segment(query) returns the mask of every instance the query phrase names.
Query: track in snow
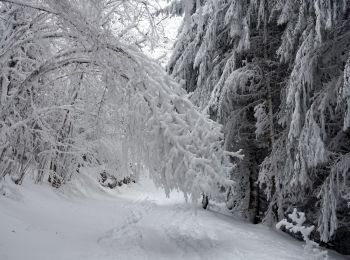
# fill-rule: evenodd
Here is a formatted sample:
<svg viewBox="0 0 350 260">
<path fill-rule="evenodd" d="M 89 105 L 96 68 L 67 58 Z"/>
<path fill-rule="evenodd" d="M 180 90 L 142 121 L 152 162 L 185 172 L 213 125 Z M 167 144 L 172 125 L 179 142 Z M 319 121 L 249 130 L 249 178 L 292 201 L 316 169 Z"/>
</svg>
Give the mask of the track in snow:
<svg viewBox="0 0 350 260">
<path fill-rule="evenodd" d="M 281 233 L 262 225 L 253 225 L 216 212 L 202 210 L 184 202 L 181 194 L 173 194 L 171 199 L 166 199 L 162 191 L 156 189 L 149 180 L 143 179 L 141 183 L 126 187 L 116 191 L 105 193 L 93 193 L 86 197 L 79 198 L 68 193 L 64 195 L 49 188 L 28 183 L 19 191 L 14 200 L 4 197 L 0 197 L 0 260 L 35 260 L 39 259 L 62 260 L 77 260 L 84 259 L 97 260 L 148 259 L 152 260 L 163 259 L 224 259 L 243 260 L 286 259 L 293 260 L 304 259 L 302 244 Z M 330 259 L 345 259 L 340 256 L 332 253 Z"/>
</svg>

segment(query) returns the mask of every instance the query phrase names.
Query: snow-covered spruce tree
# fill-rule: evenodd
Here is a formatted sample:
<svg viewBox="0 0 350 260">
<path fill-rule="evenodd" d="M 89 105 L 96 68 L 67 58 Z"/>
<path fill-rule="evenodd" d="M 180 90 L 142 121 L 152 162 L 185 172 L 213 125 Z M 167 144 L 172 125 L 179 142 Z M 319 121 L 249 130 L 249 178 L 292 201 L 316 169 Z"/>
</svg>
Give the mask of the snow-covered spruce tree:
<svg viewBox="0 0 350 260">
<path fill-rule="evenodd" d="M 280 191 L 270 193 L 272 198 L 270 208 L 276 206 L 282 212 L 293 205 L 305 209 L 309 219 L 316 224 L 320 241 L 327 242 L 333 240 L 339 250 L 350 250 L 345 245 L 350 243 L 346 238 L 349 233 L 348 200 L 347 195 L 349 191 L 349 133 L 346 124 L 347 119 L 346 108 L 346 89 L 347 61 L 349 57 L 348 47 L 350 42 L 349 34 L 350 30 L 348 19 L 349 2 L 314 1 L 305 1 L 296 5 L 291 5 L 286 2 L 279 18 L 279 23 L 287 28 L 282 40 L 281 46 L 278 52 L 282 62 L 290 63 L 292 69 L 287 83 L 281 108 L 279 121 L 281 125 L 285 127 L 285 133 L 272 153 L 264 162 L 261 174 L 262 180 L 268 175 L 267 186 L 273 186 L 272 178 L 279 181 Z M 271 170 L 271 162 L 282 162 L 280 170 L 273 174 Z"/>
<path fill-rule="evenodd" d="M 225 143 L 229 149 L 239 144 L 246 155 L 245 160 L 238 164 L 238 171 L 232 177 L 240 185 L 236 188 L 237 202 L 249 212 L 252 207 L 265 211 L 264 221 L 271 222 L 282 219 L 291 208 L 298 207 L 307 214 L 307 218 L 315 224 L 317 232 L 316 238 L 324 242 L 333 241 L 339 250 L 348 250 L 344 243 L 350 244 L 345 238 L 348 237 L 350 220 L 348 216 L 349 188 L 349 47 L 349 1 L 308 0 L 298 1 L 266 1 L 262 0 L 244 1 L 237 0 L 219 1 L 182 1 L 183 7 L 186 2 L 191 8 L 181 8 L 187 12 L 169 67 L 169 71 L 191 95 L 192 100 L 198 104 L 214 118 L 225 124 Z M 267 206 L 254 205 L 254 184 L 257 179 L 255 171 L 259 174 L 260 192 L 261 202 Z"/>
<path fill-rule="evenodd" d="M 1 160 L 1 178 L 18 173 L 15 169 L 8 170 L 8 166 L 17 159 L 17 151 L 24 148 L 22 143 L 11 143 L 12 137 L 22 126 L 27 132 L 27 139 L 36 141 L 26 143 L 33 156 L 28 166 L 36 173 L 38 182 L 50 178 L 56 187 L 69 180 L 82 164 L 102 164 L 111 170 L 122 172 L 144 168 L 149 171 L 156 182 L 165 188 L 167 194 L 174 189 L 183 191 L 185 195 L 196 202 L 201 193 L 215 195 L 221 185 L 233 185 L 226 179 L 232 168 L 228 157 L 242 157 L 239 153 L 224 152 L 221 126 L 200 113 L 185 96 L 185 92 L 164 72 L 158 64 L 150 60 L 140 52 L 138 45 L 153 29 L 145 33 L 134 16 L 129 16 L 125 10 L 138 7 L 141 13 L 152 19 L 152 12 L 148 12 L 149 6 L 136 0 L 124 2 L 117 1 L 71 1 L 67 0 L 47 1 L 2 1 L 3 15 L 13 16 L 7 10 L 13 8 L 19 8 L 31 15 L 28 24 L 23 30 L 28 33 L 28 37 L 10 42 L 8 49 L 1 49 L 5 54 L 10 50 L 14 53 L 20 52 L 27 43 L 37 42 L 43 55 L 38 57 L 35 64 L 18 77 L 18 82 L 12 82 L 12 78 L 2 79 L 4 83 L 16 84 L 16 90 L 7 93 L 1 92 L 4 101 L 0 104 L 8 105 L 8 112 L 2 110 L 1 125 L 1 146 L 0 155 L 9 159 Z M 20 93 L 26 93 L 28 109 L 19 117 L 12 118 L 19 108 L 13 100 Z M 2 56 L 2 63 L 8 62 L 10 56 Z M 115 34 L 116 26 L 122 26 L 119 33 Z M 139 17 L 143 22 L 146 17 Z"/>
<path fill-rule="evenodd" d="M 279 104 L 279 93 L 281 77 L 286 67 L 278 65 L 278 59 L 273 56 L 278 48 L 282 31 L 278 26 L 267 27 L 268 2 L 256 3 L 245 1 L 206 1 L 201 3 L 197 1 L 191 15 L 191 23 L 184 22 L 180 35 L 180 40 L 176 43 L 173 58 L 169 65 L 169 72 L 179 80 L 187 91 L 192 92 L 192 100 L 206 110 L 212 117 L 225 125 L 225 145 L 228 150 L 235 150 L 239 147 L 244 147 L 245 160 L 236 162 L 238 166 L 235 173 L 231 176 L 237 184 L 234 196 L 230 198 L 229 207 L 234 207 L 235 211 L 255 222 L 260 220 L 262 212 L 259 213 L 261 193 L 257 184 L 259 167 L 275 138 L 275 123 L 273 118 Z M 266 12 L 266 17 L 262 14 Z"/>
</svg>

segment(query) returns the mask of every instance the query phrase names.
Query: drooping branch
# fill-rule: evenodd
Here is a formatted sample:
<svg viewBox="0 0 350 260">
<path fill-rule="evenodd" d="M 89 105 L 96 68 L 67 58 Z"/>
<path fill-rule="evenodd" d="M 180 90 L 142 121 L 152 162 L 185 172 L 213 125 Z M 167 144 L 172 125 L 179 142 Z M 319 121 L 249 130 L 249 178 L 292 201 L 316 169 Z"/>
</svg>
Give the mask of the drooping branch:
<svg viewBox="0 0 350 260">
<path fill-rule="evenodd" d="M 28 8 L 29 8 L 41 11 L 52 14 L 59 15 L 59 13 L 54 10 L 51 9 L 46 7 L 37 5 L 27 2 L 16 0 L 0 0 L 0 2 L 13 4 Z"/>
</svg>

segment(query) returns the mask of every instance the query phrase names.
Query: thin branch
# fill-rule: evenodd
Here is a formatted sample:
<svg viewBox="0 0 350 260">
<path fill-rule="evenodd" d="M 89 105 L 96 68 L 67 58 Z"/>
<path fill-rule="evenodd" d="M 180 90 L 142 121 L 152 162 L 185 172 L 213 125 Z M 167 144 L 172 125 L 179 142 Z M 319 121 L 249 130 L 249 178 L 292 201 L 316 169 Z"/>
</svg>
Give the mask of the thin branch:
<svg viewBox="0 0 350 260">
<path fill-rule="evenodd" d="M 59 13 L 54 11 L 54 10 L 47 8 L 43 6 L 39 6 L 29 3 L 25 3 L 21 1 L 15 0 L 0 0 L 0 2 L 13 4 L 18 5 L 20 6 L 29 8 L 34 9 L 45 12 L 57 15 L 59 15 Z"/>
</svg>

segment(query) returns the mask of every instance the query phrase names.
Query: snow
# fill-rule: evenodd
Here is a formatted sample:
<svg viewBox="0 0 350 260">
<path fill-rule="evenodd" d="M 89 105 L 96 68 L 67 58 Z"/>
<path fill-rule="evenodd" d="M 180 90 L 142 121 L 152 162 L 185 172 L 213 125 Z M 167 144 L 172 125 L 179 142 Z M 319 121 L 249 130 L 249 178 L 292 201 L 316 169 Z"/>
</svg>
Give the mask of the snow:
<svg viewBox="0 0 350 260">
<path fill-rule="evenodd" d="M 161 21 L 159 26 L 163 29 L 160 30 L 160 38 L 158 44 L 152 48 L 148 46 L 142 49 L 143 53 L 153 59 L 158 61 L 165 68 L 172 54 L 173 45 L 177 38 L 179 28 L 182 22 L 183 17 L 170 17 Z"/>
<path fill-rule="evenodd" d="M 170 199 L 166 198 L 163 191 L 156 188 L 148 178 L 142 177 L 139 183 L 121 187 L 117 190 L 94 189 L 87 184 L 81 193 L 73 193 L 74 186 L 66 187 L 62 190 L 54 190 L 44 184 L 36 185 L 30 180 L 25 181 L 21 188 L 6 181 L 1 193 L 5 192 L 7 196 L 0 196 L 0 260 L 36 260 L 40 259 L 61 260 L 97 259 L 101 260 L 124 259 L 240 259 L 248 260 L 253 259 L 304 259 L 302 244 L 282 233 L 263 225 L 253 225 L 228 215 L 224 212 L 211 209 L 206 211 L 185 202 L 181 193 L 172 193 Z M 80 177 L 80 182 L 93 184 L 93 179 L 86 177 Z M 340 256 L 332 252 L 329 259 L 344 259 Z M 77 187 L 79 182 L 75 180 Z"/>
</svg>

